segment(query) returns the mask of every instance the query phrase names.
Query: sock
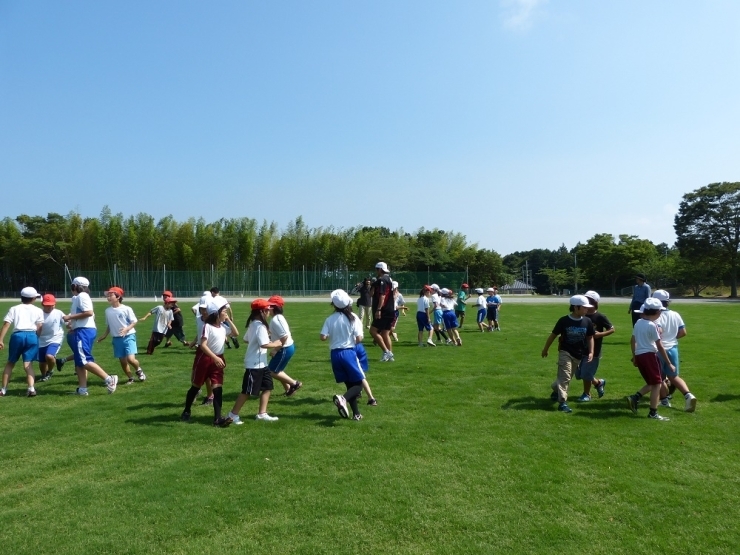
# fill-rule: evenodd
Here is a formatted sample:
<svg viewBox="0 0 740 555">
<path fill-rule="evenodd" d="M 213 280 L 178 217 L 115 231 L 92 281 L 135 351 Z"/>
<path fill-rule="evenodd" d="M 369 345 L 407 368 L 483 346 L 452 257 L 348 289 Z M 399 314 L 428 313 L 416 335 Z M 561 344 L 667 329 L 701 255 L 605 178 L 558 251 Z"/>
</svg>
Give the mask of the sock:
<svg viewBox="0 0 740 555">
<path fill-rule="evenodd" d="M 192 405 L 194 400 L 199 390 L 197 387 L 191 386 L 186 395 L 185 412 L 191 413 Z"/>
<path fill-rule="evenodd" d="M 676 386 L 671 383 L 669 386 L 668 391 L 669 391 L 669 395 L 671 395 L 675 392 L 676 388 Z"/>
<path fill-rule="evenodd" d="M 685 400 L 686 399 L 690 399 L 692 395 L 690 391 L 688 392 L 684 395 Z"/>
<path fill-rule="evenodd" d="M 649 413 L 650 415 L 654 415 L 657 414 L 657 409 L 650 408 Z"/>
<path fill-rule="evenodd" d="M 445 340 L 445 341 L 449 340 L 449 338 L 445 331 L 443 330 L 440 331 L 440 332 L 442 336 Z"/>
<path fill-rule="evenodd" d="M 358 395 L 362 392 L 362 385 L 356 385 L 349 388 L 344 395 L 345 400 L 349 403 L 352 409 L 354 415 L 360 414 L 358 405 L 357 400 Z"/>
<path fill-rule="evenodd" d="M 642 396 L 642 395 L 639 391 L 634 395 L 635 399 L 639 401 L 639 400 Z"/>
<path fill-rule="evenodd" d="M 439 330 L 435 330 L 435 335 L 438 341 L 440 341 L 441 337 L 440 339 L 440 332 Z"/>
<path fill-rule="evenodd" d="M 28 386 L 28 391 L 31 392 L 35 391 L 35 387 L 33 386 L 29 387 Z"/>
<path fill-rule="evenodd" d="M 222 401 L 222 387 L 217 387 L 219 388 L 214 388 L 213 392 L 214 398 L 213 404 L 214 412 L 214 416 L 216 420 L 221 417 Z"/>
</svg>

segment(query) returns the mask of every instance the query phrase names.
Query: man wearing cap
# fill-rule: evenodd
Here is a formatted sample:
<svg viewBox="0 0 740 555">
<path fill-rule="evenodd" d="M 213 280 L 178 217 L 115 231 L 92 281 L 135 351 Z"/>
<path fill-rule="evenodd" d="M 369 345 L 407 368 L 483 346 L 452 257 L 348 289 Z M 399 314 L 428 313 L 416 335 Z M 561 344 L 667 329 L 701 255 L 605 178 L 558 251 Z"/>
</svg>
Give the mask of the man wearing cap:
<svg viewBox="0 0 740 555">
<path fill-rule="evenodd" d="M 460 330 L 463 326 L 465 315 L 466 305 L 466 301 L 468 297 L 468 293 L 469 287 L 467 283 L 463 283 L 460 290 L 457 295 L 457 304 L 455 314 L 458 320 Z"/>
<path fill-rule="evenodd" d="M 118 375 L 109 375 L 96 363 L 92 354 L 92 350 L 97 334 L 92 300 L 89 294 L 89 280 L 83 277 L 76 277 L 72 282 L 71 289 L 74 294 L 69 315 L 64 315 L 63 320 L 71 323 L 71 329 L 69 333 L 73 334 L 72 339 L 69 343 L 74 346 L 73 350 L 75 369 L 78 379 L 78 387 L 75 391 L 75 395 L 88 396 L 87 383 L 87 371 L 91 372 L 105 381 L 109 394 L 116 391 L 118 380 Z"/>
<path fill-rule="evenodd" d="M 373 287 L 373 297 L 372 306 L 373 318 L 370 329 L 371 336 L 383 351 L 381 362 L 393 361 L 394 357 L 391 348 L 391 340 L 390 335 L 395 309 L 394 302 L 392 281 L 389 274 L 389 268 L 385 262 L 378 262 L 375 267 L 377 274 L 377 279 Z"/>
<path fill-rule="evenodd" d="M 54 295 L 50 294 L 45 294 L 42 298 L 42 308 L 44 319 L 39 338 L 39 351 L 38 360 L 41 373 L 41 377 L 39 381 L 43 382 L 48 381 L 51 377 L 55 368 L 56 356 L 60 349 L 64 336 L 63 312 L 55 308 L 56 302 Z"/>
<path fill-rule="evenodd" d="M 5 367 L 2 379 L 2 387 L 0 391 L 0 398 L 7 395 L 7 386 L 13 370 L 17 361 L 22 357 L 27 378 L 27 397 L 36 397 L 33 362 L 38 356 L 38 338 L 43 322 L 43 311 L 33 304 L 40 296 L 34 287 L 24 287 L 21 292 L 21 304 L 11 307 L 4 319 L 4 323 L 0 331 L 0 350 L 5 349 L 4 339 L 11 325 L 15 328 L 9 343 L 8 361 Z"/>
<path fill-rule="evenodd" d="M 684 395 L 686 412 L 694 412 L 696 408 L 696 398 L 690 391 L 687 384 L 679 375 L 679 364 L 678 339 L 686 336 L 686 327 L 680 314 L 669 307 L 670 299 L 669 293 L 664 290 L 657 290 L 651 295 L 660 301 L 665 310 L 662 311 L 656 323 L 661 330 L 661 342 L 675 370 L 673 369 L 661 359 L 661 377 L 670 384 L 669 388 L 663 387 L 661 391 L 661 405 L 670 407 L 669 393 L 677 389 Z"/>
<path fill-rule="evenodd" d="M 640 313 L 637 312 L 645 301 L 645 300 L 651 296 L 651 288 L 646 282 L 646 276 L 640 272 L 635 275 L 636 284 L 633 288 L 633 297 L 628 311 L 632 317 L 632 323 L 633 327 L 640 318 Z"/>
</svg>

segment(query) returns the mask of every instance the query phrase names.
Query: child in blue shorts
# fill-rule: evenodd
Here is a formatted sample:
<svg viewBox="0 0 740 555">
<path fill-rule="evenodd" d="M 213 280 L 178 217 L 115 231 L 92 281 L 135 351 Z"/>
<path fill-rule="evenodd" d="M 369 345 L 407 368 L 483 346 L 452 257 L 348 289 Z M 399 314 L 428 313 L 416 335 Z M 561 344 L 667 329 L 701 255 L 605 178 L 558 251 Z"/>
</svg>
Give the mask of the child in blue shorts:
<svg viewBox="0 0 740 555">
<path fill-rule="evenodd" d="M 14 330 L 10 340 L 8 361 L 4 370 L 0 392 L 0 397 L 7 395 L 7 386 L 13 370 L 17 361 L 22 357 L 27 377 L 27 397 L 36 397 L 33 362 L 38 356 L 38 338 L 43 322 L 43 311 L 33 304 L 40 296 L 34 287 L 27 287 L 21 290 L 21 304 L 11 307 L 6 316 L 0 334 L 0 350 L 5 349 L 4 340 L 8 330 L 13 324 Z"/>
<path fill-rule="evenodd" d="M 41 376 L 39 381 L 44 382 L 50 379 L 54 371 L 56 361 L 56 357 L 61 347 L 61 343 L 64 338 L 63 312 L 55 308 L 56 302 L 54 295 L 50 294 L 45 294 L 42 299 L 42 309 L 44 319 L 39 337 L 39 346 L 38 359 Z"/>
<path fill-rule="evenodd" d="M 131 385 L 135 383 L 130 367 L 134 368 L 139 381 L 145 381 L 146 377 L 135 355 L 138 353 L 136 334 L 134 328 L 138 321 L 132 309 L 122 303 L 124 292 L 120 287 L 111 287 L 105 294 L 110 305 L 105 312 L 107 327 L 105 333 L 97 340 L 98 344 L 111 334 L 114 357 L 118 359 L 124 372 L 128 379 L 125 385 Z"/>
</svg>

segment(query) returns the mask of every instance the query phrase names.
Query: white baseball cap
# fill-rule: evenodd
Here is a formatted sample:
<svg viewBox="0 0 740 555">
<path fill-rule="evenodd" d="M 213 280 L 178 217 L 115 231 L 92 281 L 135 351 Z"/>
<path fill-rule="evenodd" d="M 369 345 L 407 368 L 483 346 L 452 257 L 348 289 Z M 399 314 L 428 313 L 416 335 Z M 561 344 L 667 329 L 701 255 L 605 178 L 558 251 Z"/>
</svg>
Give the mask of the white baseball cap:
<svg viewBox="0 0 740 555">
<path fill-rule="evenodd" d="M 88 279 L 80 276 L 81 277 L 75 277 L 72 282 L 72 285 L 80 286 L 89 287 L 90 283 Z"/>
<path fill-rule="evenodd" d="M 397 281 L 392 281 L 392 287 L 394 290 L 399 288 L 398 287 L 399 285 Z"/>
<path fill-rule="evenodd" d="M 589 303 L 587 298 L 583 295 L 575 295 L 570 298 L 570 305 L 575 306 L 580 306 L 588 308 L 594 306 Z"/>
<path fill-rule="evenodd" d="M 375 266 L 376 269 L 380 269 L 381 270 L 385 273 L 389 273 L 389 269 L 386 263 L 384 262 L 378 262 Z"/>
<path fill-rule="evenodd" d="M 449 295 L 450 291 L 448 288 L 442 288 L 439 292 L 440 294 L 444 296 L 445 295 Z"/>
<path fill-rule="evenodd" d="M 430 286 L 433 291 L 439 291 L 440 289 L 438 285 L 433 283 L 432 285 Z"/>
<path fill-rule="evenodd" d="M 668 292 L 664 290 L 660 289 L 653 292 L 652 297 L 653 297 L 661 301 L 668 301 L 670 300 L 670 296 Z"/>
<path fill-rule="evenodd" d="M 644 313 L 645 310 L 666 310 L 666 308 L 662 305 L 661 301 L 656 298 L 648 297 L 640 308 L 640 309 L 633 311 L 639 313 Z"/>
<path fill-rule="evenodd" d="M 352 305 L 352 299 L 345 291 L 341 289 L 337 289 L 332 292 L 330 296 L 332 304 L 338 308 L 342 309 Z"/>
<path fill-rule="evenodd" d="M 492 287 L 490 287 L 486 289 L 486 292 L 494 292 L 494 288 Z"/>
<path fill-rule="evenodd" d="M 600 301 L 600 295 L 596 292 L 592 290 L 590 290 L 586 292 L 584 296 L 585 296 L 590 299 L 591 299 L 597 303 L 601 302 Z"/>
<path fill-rule="evenodd" d="M 477 288 L 476 287 L 475 292 L 479 294 L 483 294 L 484 292 L 485 291 L 481 288 Z"/>
<path fill-rule="evenodd" d="M 21 297 L 34 299 L 39 297 L 41 296 L 34 287 L 26 287 L 21 290 Z"/>
</svg>

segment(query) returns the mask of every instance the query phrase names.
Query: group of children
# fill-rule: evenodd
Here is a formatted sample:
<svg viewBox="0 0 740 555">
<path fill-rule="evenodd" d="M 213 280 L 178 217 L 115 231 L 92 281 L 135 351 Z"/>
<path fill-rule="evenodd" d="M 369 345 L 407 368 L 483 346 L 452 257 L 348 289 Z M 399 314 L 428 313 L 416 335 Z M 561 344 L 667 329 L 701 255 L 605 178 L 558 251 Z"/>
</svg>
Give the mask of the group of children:
<svg viewBox="0 0 740 555">
<path fill-rule="evenodd" d="M 669 308 L 670 296 L 666 290 L 657 290 L 634 312 L 639 316 L 634 325 L 631 340 L 632 363 L 639 371 L 646 384 L 639 391 L 627 397 L 628 406 L 633 413 L 637 414 L 640 399 L 650 393 L 648 418 L 663 421 L 670 420 L 658 414 L 658 405 L 670 407 L 671 396 L 676 388 L 684 395 L 686 412 L 694 412 L 696 408 L 696 398 L 690 391 L 686 383 L 679 375 L 678 339 L 686 335 L 685 325 L 680 315 Z M 591 388 L 595 387 L 599 397 L 604 395 L 606 379 L 596 377 L 601 355 L 601 341 L 616 330 L 607 317 L 598 311 L 600 296 L 595 291 L 589 291 L 584 295 L 575 295 L 570 298 L 570 313 L 557 321 L 542 350 L 542 358 L 546 357 L 553 342 L 558 339 L 557 377 L 551 386 L 552 390 L 551 399 L 558 402 L 558 410 L 567 413 L 573 412 L 567 403 L 570 382 L 574 376 L 583 382 L 583 393 L 578 399 L 579 403 L 591 401 Z"/>
</svg>

